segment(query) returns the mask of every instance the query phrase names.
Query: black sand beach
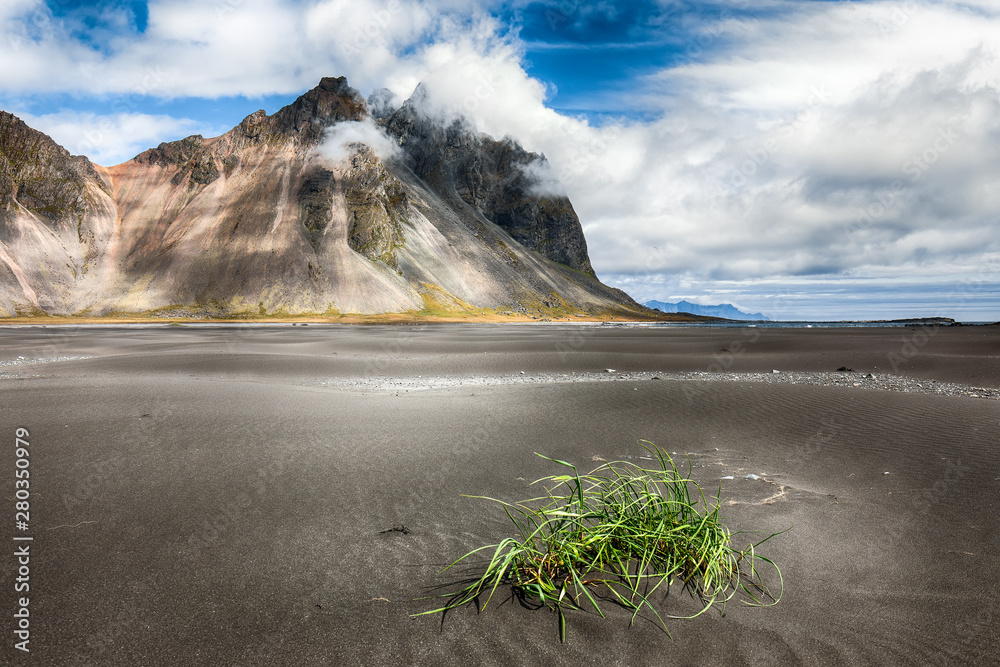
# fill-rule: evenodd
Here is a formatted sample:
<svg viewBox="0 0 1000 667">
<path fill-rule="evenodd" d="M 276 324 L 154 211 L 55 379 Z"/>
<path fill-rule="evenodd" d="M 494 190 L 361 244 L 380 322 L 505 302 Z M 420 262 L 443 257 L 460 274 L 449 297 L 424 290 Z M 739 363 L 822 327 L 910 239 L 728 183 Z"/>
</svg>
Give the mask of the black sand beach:
<svg viewBox="0 0 1000 667">
<path fill-rule="evenodd" d="M 11 553 L 1 559 L 6 664 L 73 665 L 570 665 L 854 665 L 999 664 L 1000 567 L 1000 400 L 930 393 L 935 382 L 1000 389 L 1000 327 L 904 329 L 688 329 L 576 326 L 413 325 L 375 326 L 0 328 L 0 411 L 6 443 L 0 463 L 8 505 L 7 541 L 24 534 L 14 529 L 14 430 L 30 429 L 31 471 L 30 655 L 14 650 L 17 564 Z M 568 614 L 568 642 L 560 645 L 555 614 L 524 609 L 504 594 L 481 614 L 471 607 L 441 616 L 410 618 L 434 603 L 414 599 L 453 579 L 439 570 L 466 551 L 510 535 L 509 523 L 499 506 L 459 494 L 486 495 L 513 501 L 535 495 L 528 482 L 556 471 L 534 451 L 585 467 L 643 453 L 641 439 L 689 457 L 707 491 L 722 487 L 724 522 L 733 530 L 787 531 L 761 548 L 783 568 L 785 595 L 775 608 L 748 608 L 736 601 L 693 620 L 668 620 L 672 640 L 647 616 L 628 629 L 628 613 L 605 604 L 606 620 L 582 611 Z M 830 373 L 843 366 L 879 378 L 899 375 L 926 385 L 927 392 L 803 384 L 776 379 L 794 373 Z M 692 603 L 677 588 L 657 606 L 664 613 L 690 613 Z M 713 374 L 774 372 L 775 382 L 715 380 Z M 703 372 L 699 379 L 674 379 L 670 374 Z"/>
</svg>

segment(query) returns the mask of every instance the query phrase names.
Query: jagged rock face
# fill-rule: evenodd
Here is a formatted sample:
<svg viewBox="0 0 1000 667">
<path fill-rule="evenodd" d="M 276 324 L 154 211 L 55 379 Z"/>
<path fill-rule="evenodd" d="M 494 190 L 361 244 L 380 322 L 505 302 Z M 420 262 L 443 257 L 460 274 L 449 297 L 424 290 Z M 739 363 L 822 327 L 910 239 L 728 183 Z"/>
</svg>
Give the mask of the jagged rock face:
<svg viewBox="0 0 1000 667">
<path fill-rule="evenodd" d="M 360 121 L 368 116 L 365 101 L 357 91 L 350 87 L 344 77 L 334 78 L 324 77 L 318 86 L 275 114 L 270 119 L 273 132 L 292 137 L 304 144 L 315 144 L 321 139 L 325 129 L 334 123 L 351 120 Z"/>
<path fill-rule="evenodd" d="M 349 232 L 348 244 L 352 249 L 373 261 L 382 261 L 393 269 L 397 268 L 396 248 L 404 246 L 403 224 L 407 221 L 409 198 L 403 185 L 391 175 L 370 149 L 364 149 L 351 157 L 351 168 L 345 180 L 345 197 L 348 206 Z"/>
<path fill-rule="evenodd" d="M 522 245 L 553 260 L 594 276 L 581 224 L 569 200 L 564 196 L 539 193 L 528 171 L 529 166 L 545 164 L 544 157 L 525 151 L 509 137 L 498 141 L 480 134 L 463 119 L 456 119 L 446 126 L 422 113 L 411 100 L 388 119 L 386 129 L 399 140 L 415 173 L 422 178 L 445 200 L 460 199 L 490 221 L 502 228 Z"/>
<path fill-rule="evenodd" d="M 393 103 L 394 97 L 393 93 L 389 90 L 385 88 L 380 88 L 373 91 L 369 96 L 367 100 L 367 106 L 369 115 L 376 120 L 386 120 L 390 118 L 397 109 L 398 105 Z"/>
<path fill-rule="evenodd" d="M 198 134 L 179 141 L 168 143 L 161 143 L 157 148 L 149 150 L 134 159 L 138 162 L 163 167 L 179 167 L 171 180 L 174 185 L 186 183 L 193 187 L 197 185 L 208 185 L 219 177 L 220 166 L 212 152 L 205 144 L 203 137 Z M 223 167 L 233 168 L 238 162 L 238 158 L 233 155 L 222 157 Z"/>
<path fill-rule="evenodd" d="M 404 245 L 403 225 L 407 220 L 409 198 L 402 184 L 390 174 L 369 148 L 363 148 L 351 157 L 349 165 L 339 182 L 334 172 L 326 166 L 316 164 L 304 174 L 298 196 L 301 223 L 308 232 L 310 244 L 317 250 L 329 223 L 336 192 L 341 191 L 345 202 L 348 228 L 347 244 L 351 249 L 372 261 L 382 262 L 393 269 L 397 268 L 396 249 Z"/>
<path fill-rule="evenodd" d="M 537 251 L 552 260 L 594 275 L 580 221 L 568 198 L 564 196 L 542 195 L 535 193 L 536 186 L 524 168 L 534 163 L 544 161 L 543 157 L 523 151 L 516 143 L 509 140 L 500 141 L 484 138 L 480 152 L 473 157 L 465 173 L 465 188 L 457 190 L 463 199 L 483 212 L 486 217 L 504 229 L 517 241 L 526 247 Z"/>
<path fill-rule="evenodd" d="M 32 129 L 11 114 L 0 112 L 0 313 L 51 311 L 70 309 L 88 299 L 104 275 L 100 268 L 114 223 L 114 204 L 106 176 L 84 157 L 72 156 L 45 134 Z"/>
<path fill-rule="evenodd" d="M 49 137 L 29 127 L 13 115 L 0 111 L 0 204 L 7 213 L 19 206 L 32 212 L 51 222 L 77 218 L 88 212 L 89 186 L 95 184 L 106 192 L 106 186 L 94 166 L 84 157 L 72 156 Z"/>
<path fill-rule="evenodd" d="M 431 302 L 467 310 L 481 308 L 536 309 L 544 305 L 589 311 L 642 310 L 628 296 L 593 279 L 579 222 L 567 199 L 537 196 L 523 167 L 543 158 L 522 151 L 515 143 L 484 138 L 461 124 L 442 129 L 402 108 L 380 122 L 398 137 L 403 151 L 396 159 L 380 160 L 370 148 L 355 144 L 347 158 L 333 164 L 316 149 L 331 126 L 367 118 L 365 101 L 343 80 L 330 78 L 272 116 L 258 110 L 225 135 L 208 139 L 196 136 L 160 145 L 108 170 L 69 153 L 8 114 L 0 114 L 0 315 L 34 310 L 62 314 L 184 310 L 214 315 L 287 313 L 418 311 Z"/>
<path fill-rule="evenodd" d="M 330 221 L 329 213 L 333 204 L 336 181 L 334 174 L 331 170 L 321 165 L 317 165 L 304 175 L 302 183 L 297 195 L 299 207 L 301 223 L 308 233 L 310 244 L 316 251 L 326 228 Z"/>
</svg>

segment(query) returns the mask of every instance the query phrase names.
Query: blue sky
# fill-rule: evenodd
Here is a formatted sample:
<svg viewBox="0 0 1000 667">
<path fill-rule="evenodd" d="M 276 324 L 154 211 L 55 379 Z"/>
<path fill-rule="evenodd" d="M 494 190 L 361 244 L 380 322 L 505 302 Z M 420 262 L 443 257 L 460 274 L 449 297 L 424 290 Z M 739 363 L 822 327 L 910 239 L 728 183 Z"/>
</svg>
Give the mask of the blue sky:
<svg viewBox="0 0 1000 667">
<path fill-rule="evenodd" d="M 327 76 L 345 75 L 363 93 L 385 86 L 401 101 L 423 80 L 439 105 L 470 115 L 485 133 L 513 135 L 529 149 L 545 153 L 580 215 L 599 277 L 642 300 L 725 302 L 783 319 L 883 318 L 939 315 L 968 320 L 1000 320 L 1000 39 L 1000 7 L 992 0 L 753 0 L 613 2 L 487 2 L 376 0 L 9 0 L 0 7 L 0 105 L 75 152 L 106 166 L 125 161 L 148 147 L 195 133 L 217 136 L 260 107 L 272 113 Z"/>
</svg>

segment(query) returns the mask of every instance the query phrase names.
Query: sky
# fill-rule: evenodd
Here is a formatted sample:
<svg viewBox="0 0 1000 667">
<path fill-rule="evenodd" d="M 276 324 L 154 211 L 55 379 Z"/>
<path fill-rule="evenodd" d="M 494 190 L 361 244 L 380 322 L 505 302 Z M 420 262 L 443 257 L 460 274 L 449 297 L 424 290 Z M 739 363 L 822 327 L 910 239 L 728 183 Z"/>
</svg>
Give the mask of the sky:
<svg viewBox="0 0 1000 667">
<path fill-rule="evenodd" d="M 193 134 L 216 137 L 259 108 L 271 114 L 328 76 L 344 76 L 363 94 L 385 87 L 402 103 L 422 81 L 436 103 L 469 116 L 483 133 L 512 136 L 528 149 L 545 154 L 581 219 L 596 272 L 605 283 L 622 288 L 637 300 L 729 303 L 782 320 L 882 319 L 943 316 L 966 321 L 1000 321 L 1000 3 L 995 0 L 801 0 L 468 2 L 455 0 L 5 0 L 0 6 L 0 106 L 71 150 L 107 167 L 125 161 L 149 147 Z"/>
</svg>

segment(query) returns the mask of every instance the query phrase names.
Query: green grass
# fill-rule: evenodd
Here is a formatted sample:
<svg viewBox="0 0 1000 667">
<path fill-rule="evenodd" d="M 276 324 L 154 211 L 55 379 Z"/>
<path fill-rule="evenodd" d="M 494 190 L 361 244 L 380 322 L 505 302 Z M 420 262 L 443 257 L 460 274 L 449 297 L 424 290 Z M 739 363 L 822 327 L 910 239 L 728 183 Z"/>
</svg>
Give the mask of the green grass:
<svg viewBox="0 0 1000 667">
<path fill-rule="evenodd" d="M 731 545 L 733 534 L 719 520 L 721 488 L 711 505 L 689 471 L 683 476 L 667 453 L 649 443 L 643 443 L 656 465 L 648 469 L 627 461 L 608 462 L 582 476 L 573 464 L 538 455 L 572 472 L 546 477 L 532 483 L 548 485 L 545 495 L 513 504 L 485 497 L 502 505 L 520 536 L 475 549 L 446 567 L 445 572 L 483 552 L 493 552 L 481 576 L 465 581 L 462 589 L 443 595 L 446 605 L 417 615 L 441 613 L 475 602 L 485 594 L 484 610 L 498 590 L 509 586 L 522 603 L 558 611 L 560 640 L 566 641 L 566 610 L 591 608 L 603 617 L 598 600 L 613 602 L 632 611 L 631 626 L 644 608 L 649 609 L 669 636 L 664 618 L 694 618 L 717 604 L 723 612 L 725 604 L 741 592 L 745 604 L 768 607 L 779 602 L 783 585 L 780 569 L 773 561 L 757 552 L 757 547 L 779 532 L 739 549 Z M 660 615 L 653 603 L 656 591 L 666 592 L 674 581 L 699 600 L 702 609 L 688 616 Z M 762 567 L 777 581 L 778 593 L 774 597 L 764 583 Z"/>
</svg>

